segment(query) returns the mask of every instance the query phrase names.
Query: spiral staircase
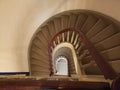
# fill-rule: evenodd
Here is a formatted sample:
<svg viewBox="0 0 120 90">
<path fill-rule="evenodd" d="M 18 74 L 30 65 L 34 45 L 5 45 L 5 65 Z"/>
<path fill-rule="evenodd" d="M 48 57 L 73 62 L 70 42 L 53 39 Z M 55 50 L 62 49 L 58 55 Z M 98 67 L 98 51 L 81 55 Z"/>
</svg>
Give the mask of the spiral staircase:
<svg viewBox="0 0 120 90">
<path fill-rule="evenodd" d="M 62 44 L 63 43 L 68 43 L 72 45 L 74 50 L 77 57 L 77 61 L 82 72 L 82 75 L 103 75 L 98 65 L 94 59 L 95 59 L 91 53 L 89 45 L 90 46 L 91 44 L 94 48 L 102 58 L 103 59 L 109 64 L 111 64 L 108 66 L 112 66 L 113 70 L 119 74 L 120 72 L 120 27 L 120 23 L 110 17 L 104 15 L 96 12 L 91 11 L 73 10 L 74 11 L 69 11 L 58 14 L 52 17 L 45 22 L 40 26 L 35 34 L 34 34 L 30 44 L 29 53 L 30 72 L 32 76 L 50 76 L 52 72 L 52 56 L 54 49 L 58 47 L 58 45 Z M 71 60 L 69 64 L 69 71 L 71 75 L 75 75 L 76 74 L 74 61 Z M 89 41 L 89 43 L 85 43 L 83 38 L 84 38 Z"/>
</svg>

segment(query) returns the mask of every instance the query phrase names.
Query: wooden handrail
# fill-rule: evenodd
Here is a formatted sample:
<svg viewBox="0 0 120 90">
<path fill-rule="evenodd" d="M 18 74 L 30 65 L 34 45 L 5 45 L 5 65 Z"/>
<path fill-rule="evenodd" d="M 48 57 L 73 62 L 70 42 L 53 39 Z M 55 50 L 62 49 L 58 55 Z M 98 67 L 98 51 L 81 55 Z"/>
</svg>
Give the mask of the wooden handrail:
<svg viewBox="0 0 120 90">
<path fill-rule="evenodd" d="M 68 31 L 73 31 L 77 33 L 78 33 L 80 38 L 79 38 L 85 45 L 90 53 L 94 59 L 96 63 L 100 69 L 106 79 L 115 79 L 118 75 L 112 67 L 107 61 L 107 59 L 106 61 L 103 57 L 95 47 L 83 33 L 79 30 L 80 31 L 73 29 L 66 29 L 62 30 L 62 31 L 57 33 L 52 39 L 49 44 L 49 51 L 50 61 L 51 59 L 51 49 L 50 48 L 53 42 L 56 38 L 58 36 L 63 33 L 67 32 Z"/>
<path fill-rule="evenodd" d="M 108 62 L 108 61 L 104 59 L 102 55 L 99 53 L 95 47 L 84 34 L 80 31 L 79 30 L 80 37 L 81 35 L 82 40 L 87 48 L 94 59 L 96 63 L 105 77 L 107 80 L 107 78 L 111 79 L 115 79 L 118 75 L 112 67 Z"/>
</svg>

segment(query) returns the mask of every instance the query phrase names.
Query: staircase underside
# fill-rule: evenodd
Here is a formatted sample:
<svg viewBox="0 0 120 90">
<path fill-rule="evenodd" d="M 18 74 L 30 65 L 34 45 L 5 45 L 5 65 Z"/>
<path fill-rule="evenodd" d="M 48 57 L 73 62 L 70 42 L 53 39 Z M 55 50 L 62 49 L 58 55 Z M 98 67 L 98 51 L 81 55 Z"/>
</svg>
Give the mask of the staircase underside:
<svg viewBox="0 0 120 90">
<path fill-rule="evenodd" d="M 33 36 L 30 46 L 29 53 L 30 71 L 32 76 L 49 76 L 51 72 L 51 67 L 50 54 L 53 54 L 47 51 L 49 51 L 49 48 L 54 48 L 61 43 L 66 42 L 70 43 L 73 45 L 76 52 L 77 57 L 78 61 L 82 68 L 84 72 L 84 75 L 103 75 L 95 62 L 94 58 L 92 56 L 84 44 L 84 43 L 79 40 L 78 39 L 77 34 L 73 34 L 73 32 L 67 32 L 58 37 L 57 41 L 54 41 L 53 43 L 53 47 L 49 47 L 50 43 L 50 42 L 53 38 L 56 35 L 63 30 L 69 28 L 77 30 L 83 33 L 95 47 L 96 49 L 104 59 L 112 65 L 113 69 L 118 73 L 120 73 L 120 27 L 120 23 L 110 17 L 107 16 L 96 12 L 83 10 L 75 10 L 71 11 L 63 12 L 52 17 L 46 21 L 38 28 L 36 33 Z M 70 65 L 71 69 L 70 70 L 71 74 L 75 74 L 74 71 L 75 71 L 73 62 L 72 64 L 71 62 Z"/>
</svg>

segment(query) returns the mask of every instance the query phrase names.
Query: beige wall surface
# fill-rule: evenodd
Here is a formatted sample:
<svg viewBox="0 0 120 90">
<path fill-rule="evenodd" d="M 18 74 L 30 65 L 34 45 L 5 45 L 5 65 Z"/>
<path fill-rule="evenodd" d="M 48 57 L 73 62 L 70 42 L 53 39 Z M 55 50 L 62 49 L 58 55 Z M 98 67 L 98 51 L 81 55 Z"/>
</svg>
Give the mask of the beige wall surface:
<svg viewBox="0 0 120 90">
<path fill-rule="evenodd" d="M 29 71 L 28 62 L 28 49 L 30 42 L 31 39 L 33 35 L 39 26 L 46 20 L 50 17 L 54 15 L 63 11 L 69 10 L 80 9 L 84 9 L 97 11 L 110 16 L 120 21 L 120 11 L 119 13 L 120 7 L 120 0 L 0 0 L 0 72 L 24 72 Z"/>
</svg>

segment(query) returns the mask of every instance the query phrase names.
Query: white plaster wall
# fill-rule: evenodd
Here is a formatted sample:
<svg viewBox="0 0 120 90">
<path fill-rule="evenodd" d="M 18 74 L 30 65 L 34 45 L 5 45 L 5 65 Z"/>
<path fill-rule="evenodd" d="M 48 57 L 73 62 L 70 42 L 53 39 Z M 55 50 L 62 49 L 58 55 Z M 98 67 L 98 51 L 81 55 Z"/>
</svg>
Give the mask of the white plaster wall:
<svg viewBox="0 0 120 90">
<path fill-rule="evenodd" d="M 0 72 L 24 72 L 29 71 L 28 64 L 28 58 L 27 56 L 29 44 L 33 34 L 42 23 L 50 17 L 60 12 L 73 9 L 85 9 L 92 10 L 96 11 L 101 12 L 110 16 L 120 21 L 120 11 L 119 13 L 120 7 L 120 0 L 0 0 Z"/>
</svg>

